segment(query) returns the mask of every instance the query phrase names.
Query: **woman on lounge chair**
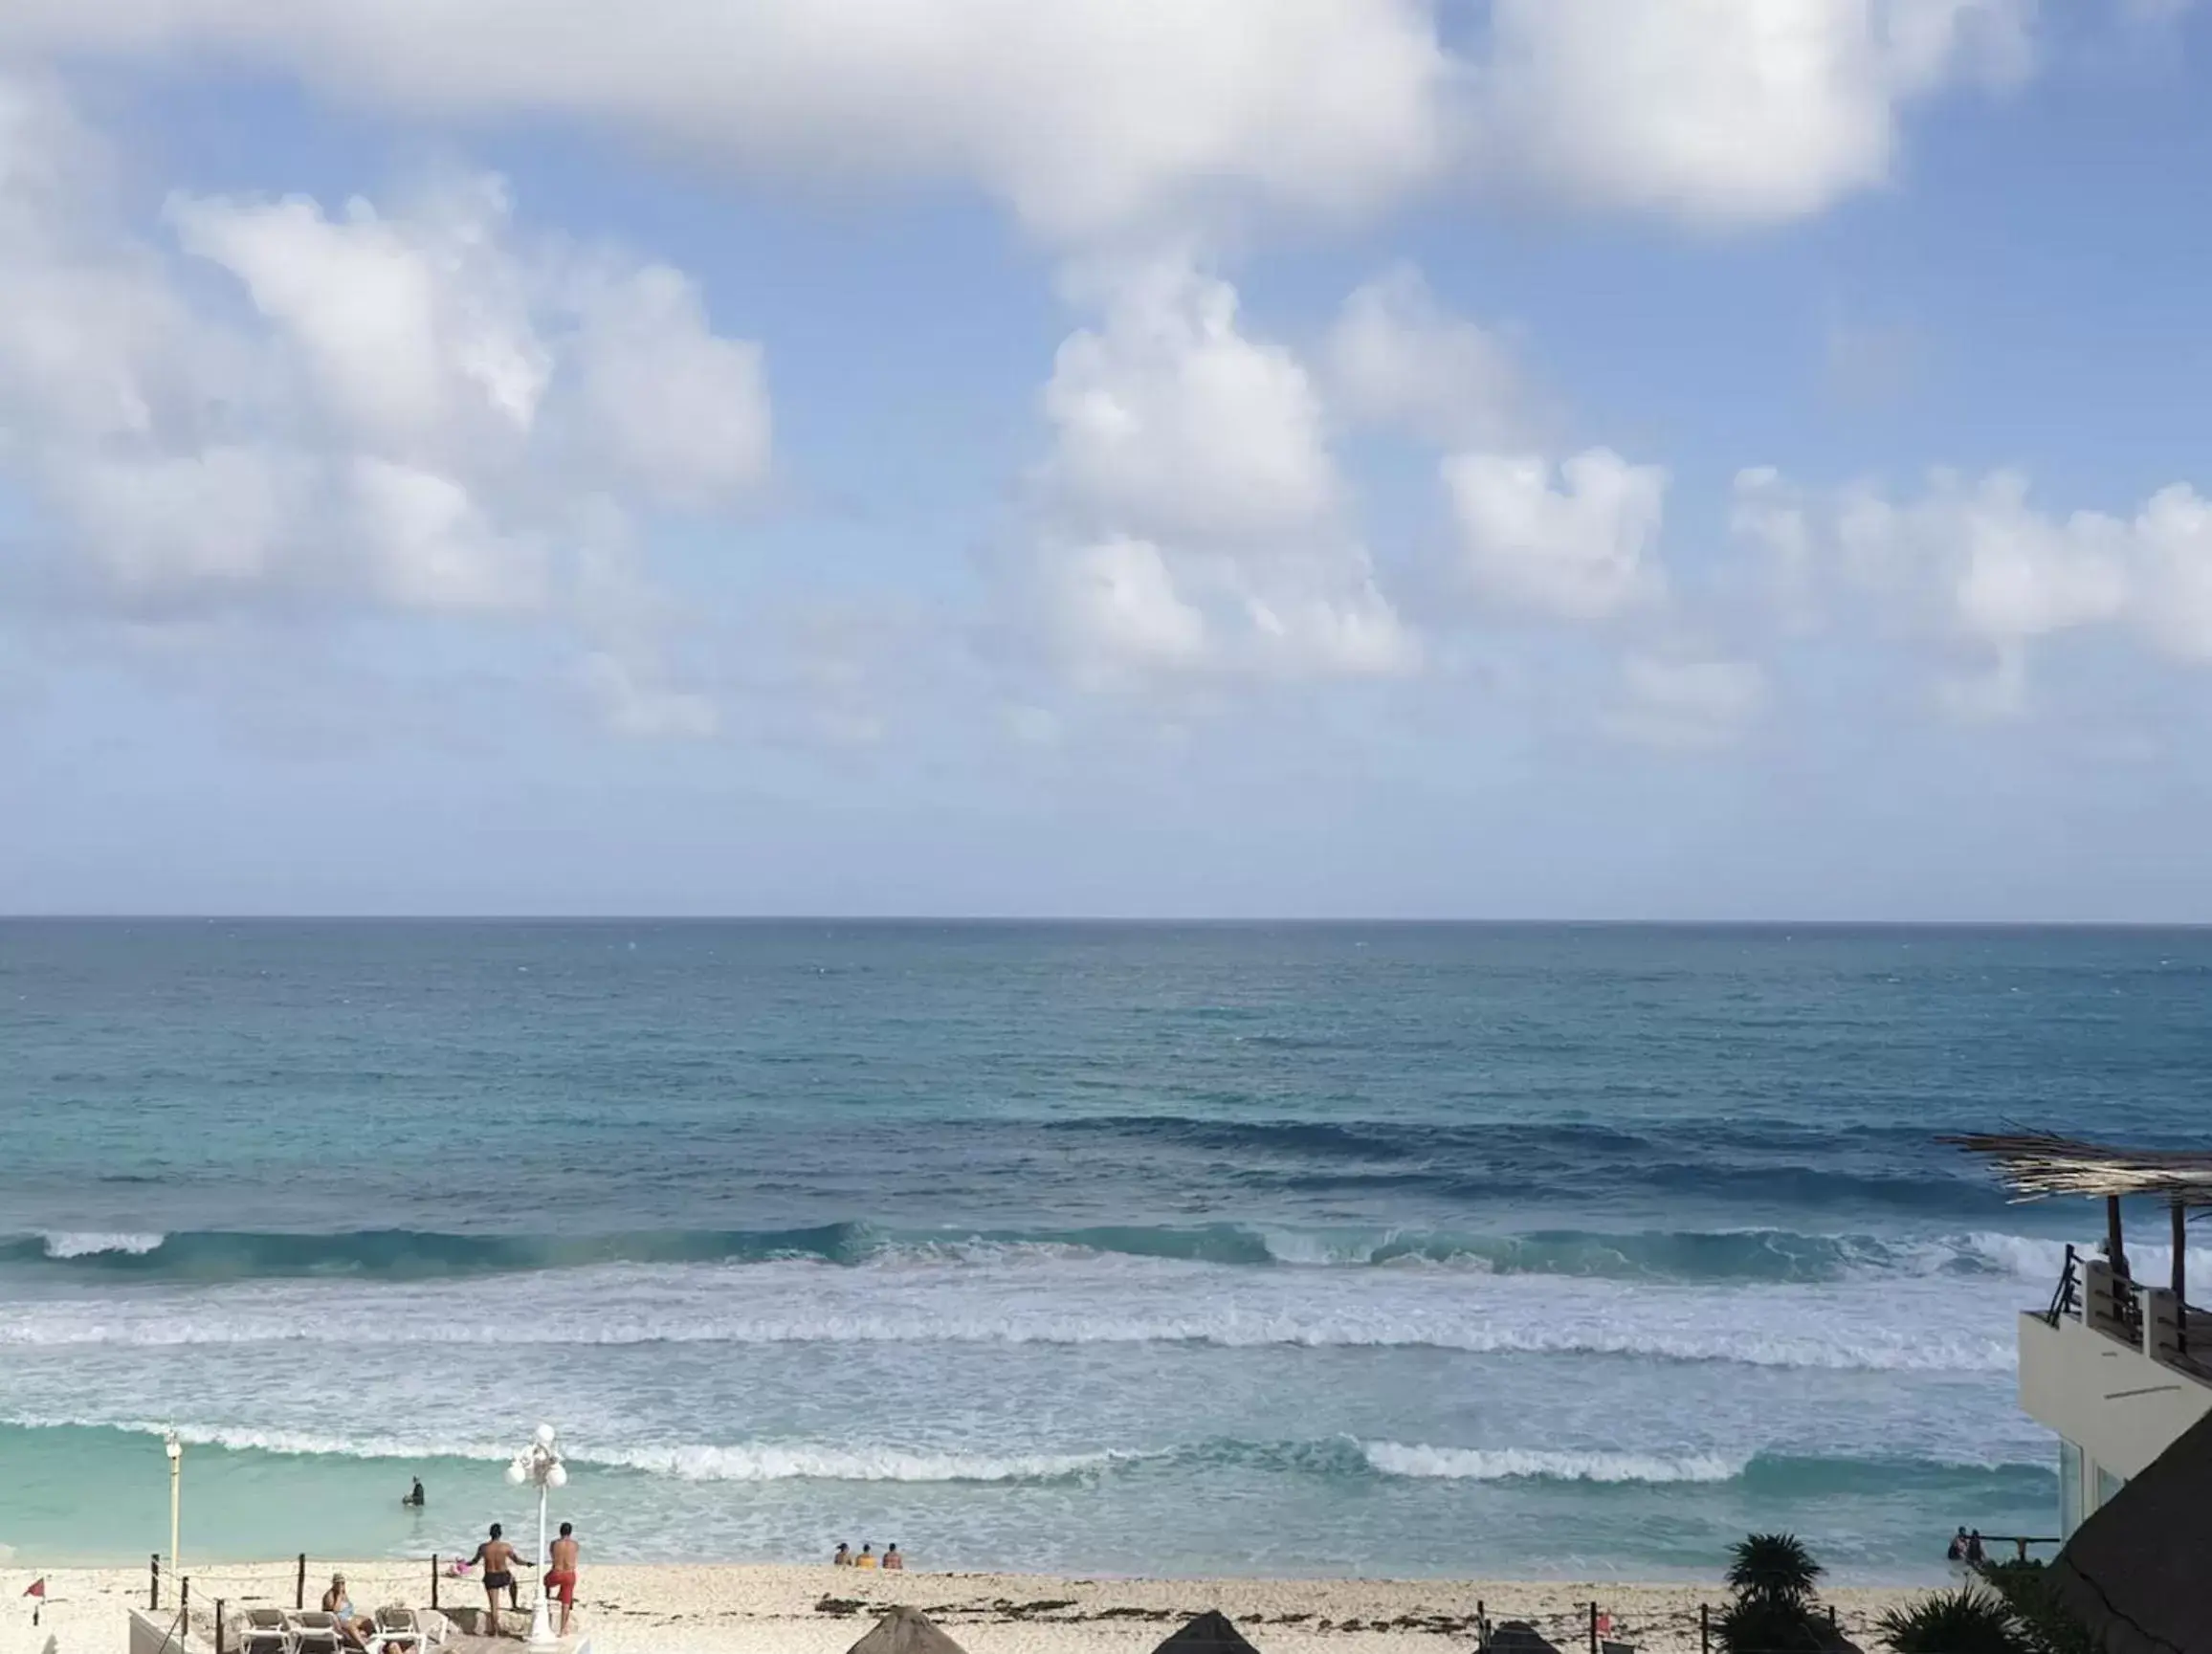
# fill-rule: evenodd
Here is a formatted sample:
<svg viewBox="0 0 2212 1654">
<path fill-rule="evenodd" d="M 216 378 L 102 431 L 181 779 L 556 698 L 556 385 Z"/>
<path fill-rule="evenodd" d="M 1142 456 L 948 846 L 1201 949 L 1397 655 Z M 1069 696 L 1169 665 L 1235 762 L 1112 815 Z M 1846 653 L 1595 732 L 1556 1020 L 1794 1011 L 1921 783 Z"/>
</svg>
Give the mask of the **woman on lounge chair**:
<svg viewBox="0 0 2212 1654">
<path fill-rule="evenodd" d="M 335 1617 L 342 1635 L 350 1646 L 361 1649 L 367 1648 L 367 1640 L 377 1632 L 373 1618 L 356 1615 L 347 1593 L 345 1577 L 342 1574 L 333 1574 L 330 1589 L 322 1597 L 322 1609 Z"/>
</svg>

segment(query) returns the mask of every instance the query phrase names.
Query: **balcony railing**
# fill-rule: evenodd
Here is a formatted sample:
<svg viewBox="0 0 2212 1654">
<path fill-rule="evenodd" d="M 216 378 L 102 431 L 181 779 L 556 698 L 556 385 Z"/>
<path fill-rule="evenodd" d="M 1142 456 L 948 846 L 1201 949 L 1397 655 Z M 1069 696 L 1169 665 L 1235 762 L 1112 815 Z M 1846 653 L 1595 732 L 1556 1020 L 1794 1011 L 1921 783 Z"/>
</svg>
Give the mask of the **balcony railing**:
<svg viewBox="0 0 2212 1654">
<path fill-rule="evenodd" d="M 2205 1382 L 2212 1382 L 2212 1312 L 2186 1303 L 2171 1290 L 2136 1282 L 2105 1258 L 2084 1258 L 2068 1245 L 2060 1279 L 2041 1318 L 2055 1328 L 2063 1318 L 2078 1319 L 2092 1330 L 2145 1354 L 2149 1358 Z"/>
</svg>

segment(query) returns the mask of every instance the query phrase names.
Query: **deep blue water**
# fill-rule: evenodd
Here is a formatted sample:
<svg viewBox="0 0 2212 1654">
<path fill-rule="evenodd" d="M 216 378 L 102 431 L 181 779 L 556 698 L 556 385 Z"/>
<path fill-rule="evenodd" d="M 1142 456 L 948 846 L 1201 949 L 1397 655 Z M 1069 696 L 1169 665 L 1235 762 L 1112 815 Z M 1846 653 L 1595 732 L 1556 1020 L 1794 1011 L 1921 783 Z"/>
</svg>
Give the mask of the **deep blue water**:
<svg viewBox="0 0 2212 1654">
<path fill-rule="evenodd" d="M 0 1537 L 28 1558 L 145 1554 L 166 1534 L 159 1424 L 188 1437 L 197 1553 L 293 1552 L 309 1511 L 321 1554 L 449 1550 L 516 1505 L 498 1470 L 539 1415 L 561 1423 L 576 1464 L 566 1505 L 603 1555 L 789 1557 L 895 1537 L 918 1564 L 1178 1572 L 1708 1573 L 1746 1527 L 1794 1527 L 1846 1577 L 1926 1575 L 1953 1525 L 2044 1533 L 2057 1499 L 2050 1444 L 2012 1400 L 2012 1316 L 2047 1295 L 2065 1241 L 2096 1231 L 2087 1207 L 2012 1205 L 1935 1134 L 2019 1122 L 2153 1143 L 2204 1142 L 2212 933 L 1564 927 L 38 922 L 0 923 Z M 432 1486 L 431 1513 L 402 1516 L 395 1495 L 414 1471 Z"/>
</svg>

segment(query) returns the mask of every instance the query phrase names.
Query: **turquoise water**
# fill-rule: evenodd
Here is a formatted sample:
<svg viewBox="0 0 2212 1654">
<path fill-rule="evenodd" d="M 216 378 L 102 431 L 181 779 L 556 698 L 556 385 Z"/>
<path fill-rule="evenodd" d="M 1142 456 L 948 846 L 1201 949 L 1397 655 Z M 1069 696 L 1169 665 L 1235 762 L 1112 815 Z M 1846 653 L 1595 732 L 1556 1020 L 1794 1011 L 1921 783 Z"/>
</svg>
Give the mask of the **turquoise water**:
<svg viewBox="0 0 2212 1654">
<path fill-rule="evenodd" d="M 0 1540 L 25 1561 L 142 1556 L 166 1542 L 165 1423 L 187 1439 L 188 1551 L 205 1556 L 452 1552 L 522 1509 L 498 1471 L 539 1417 L 562 1425 L 574 1473 L 561 1505 L 603 1555 L 790 1558 L 896 1539 L 919 1565 L 1134 1571 L 1703 1575 L 1748 1527 L 1794 1527 L 1846 1577 L 1935 1576 L 1950 1529 L 2046 1533 L 2057 1502 L 2052 1444 L 2013 1401 L 2012 1316 L 2047 1297 L 2065 1242 L 2096 1232 L 2088 1207 L 2012 1207 L 1933 1134 L 2019 1121 L 2170 1144 L 2202 1140 L 2212 937 L 2184 932 L 1437 927 L 0 923 Z M 427 1512 L 396 1505 L 410 1474 L 430 1485 Z"/>
</svg>

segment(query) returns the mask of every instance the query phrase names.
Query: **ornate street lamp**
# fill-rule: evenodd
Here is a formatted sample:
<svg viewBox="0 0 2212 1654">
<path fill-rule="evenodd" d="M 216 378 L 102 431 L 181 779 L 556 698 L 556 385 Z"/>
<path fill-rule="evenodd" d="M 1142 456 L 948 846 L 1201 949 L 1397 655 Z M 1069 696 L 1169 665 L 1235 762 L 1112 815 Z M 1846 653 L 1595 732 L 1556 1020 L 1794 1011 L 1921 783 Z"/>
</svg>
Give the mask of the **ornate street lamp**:
<svg viewBox="0 0 2212 1654">
<path fill-rule="evenodd" d="M 551 1423 L 540 1423 L 529 1445 L 511 1462 L 505 1473 L 510 1486 L 535 1485 L 539 1494 L 539 1567 L 544 1569 L 547 1556 L 547 1490 L 564 1487 L 568 1477 L 557 1447 L 557 1432 Z M 547 1595 L 541 1577 L 533 1612 L 528 1645 L 539 1650 L 558 1647 L 550 1617 Z"/>
</svg>

